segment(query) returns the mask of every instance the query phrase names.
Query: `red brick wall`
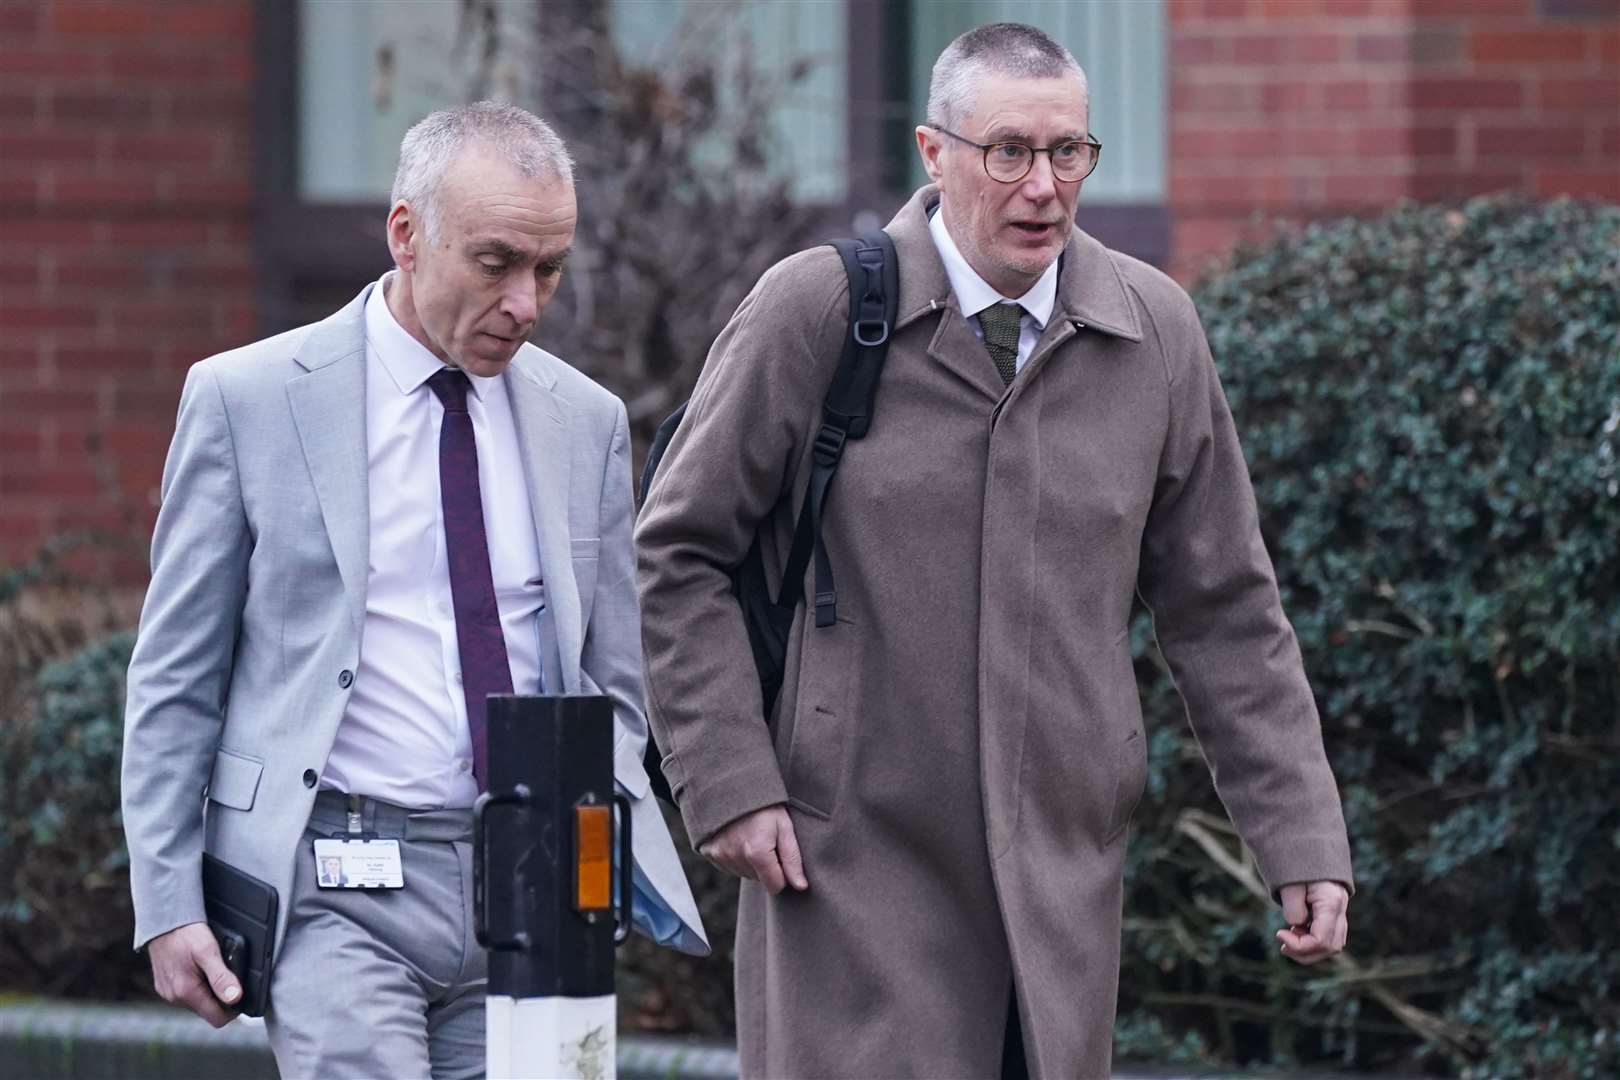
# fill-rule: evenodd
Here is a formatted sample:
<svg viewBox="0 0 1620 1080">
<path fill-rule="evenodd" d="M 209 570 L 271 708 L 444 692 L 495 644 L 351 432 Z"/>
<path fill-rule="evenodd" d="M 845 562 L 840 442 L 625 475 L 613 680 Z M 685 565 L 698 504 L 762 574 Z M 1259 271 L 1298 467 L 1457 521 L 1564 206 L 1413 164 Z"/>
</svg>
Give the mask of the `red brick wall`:
<svg viewBox="0 0 1620 1080">
<path fill-rule="evenodd" d="M 1244 235 L 1255 215 L 1300 217 L 1384 207 L 1401 198 L 1438 199 L 1502 190 L 1620 199 L 1620 0 L 1171 0 L 1171 196 L 1175 273 L 1188 278 Z"/>
<path fill-rule="evenodd" d="M 147 535 L 156 488 L 185 368 L 198 358 L 253 336 L 251 221 L 252 0 L 124 0 L 96 3 L 73 0 L 0 0 L 0 567 L 31 555 L 48 535 L 94 526 Z"/>
</svg>

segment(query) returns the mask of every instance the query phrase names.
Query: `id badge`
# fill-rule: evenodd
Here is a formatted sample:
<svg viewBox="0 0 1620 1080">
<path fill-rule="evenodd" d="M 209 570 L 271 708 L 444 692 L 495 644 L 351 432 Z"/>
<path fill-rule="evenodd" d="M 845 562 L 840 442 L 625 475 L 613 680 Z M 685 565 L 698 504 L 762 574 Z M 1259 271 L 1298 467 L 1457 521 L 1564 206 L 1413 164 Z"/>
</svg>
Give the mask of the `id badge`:
<svg viewBox="0 0 1620 1080">
<path fill-rule="evenodd" d="M 318 838 L 313 841 L 317 886 L 323 889 L 404 888 L 401 853 L 398 840 L 386 839 Z"/>
</svg>

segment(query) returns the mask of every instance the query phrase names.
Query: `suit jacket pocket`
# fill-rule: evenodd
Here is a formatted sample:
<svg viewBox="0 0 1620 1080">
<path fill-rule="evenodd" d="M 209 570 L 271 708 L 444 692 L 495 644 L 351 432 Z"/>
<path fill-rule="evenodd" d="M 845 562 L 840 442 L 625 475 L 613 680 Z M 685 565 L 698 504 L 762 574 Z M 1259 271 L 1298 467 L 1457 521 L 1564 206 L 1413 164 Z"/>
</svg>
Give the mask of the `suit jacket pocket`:
<svg viewBox="0 0 1620 1080">
<path fill-rule="evenodd" d="M 835 808 L 845 766 L 850 686 L 855 680 L 852 668 L 857 652 L 857 627 L 842 617 L 833 627 L 819 628 L 809 624 L 804 630 L 792 731 L 789 735 L 783 774 L 791 805 L 814 816 L 829 820 Z"/>
<path fill-rule="evenodd" d="M 207 799 L 220 805 L 243 811 L 251 810 L 255 801 L 257 788 L 261 778 L 263 766 L 262 760 L 221 747 L 217 752 L 207 790 Z"/>
</svg>

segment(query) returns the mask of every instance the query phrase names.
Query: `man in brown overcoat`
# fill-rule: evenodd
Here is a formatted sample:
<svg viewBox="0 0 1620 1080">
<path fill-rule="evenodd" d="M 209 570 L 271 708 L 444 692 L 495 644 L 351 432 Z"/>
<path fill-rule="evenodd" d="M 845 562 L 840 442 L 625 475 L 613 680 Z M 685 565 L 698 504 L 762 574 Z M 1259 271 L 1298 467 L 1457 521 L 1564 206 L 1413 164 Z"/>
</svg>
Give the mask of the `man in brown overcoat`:
<svg viewBox="0 0 1620 1080">
<path fill-rule="evenodd" d="M 835 626 L 794 623 L 783 690 L 767 717 L 729 577 L 762 527 L 768 564 L 780 570 L 808 473 L 811 444 L 846 329 L 849 287 L 838 255 L 825 246 L 790 257 L 764 275 L 717 341 L 637 527 L 649 711 L 691 839 L 708 858 L 741 876 L 736 975 L 740 1057 L 745 1076 L 1106 1077 L 1117 991 L 1125 831 L 1146 779 L 1146 743 L 1127 636 L 1133 596 L 1143 596 L 1224 802 L 1291 926 L 1278 932 L 1285 954 L 1311 964 L 1343 948 L 1351 867 L 1341 810 L 1295 639 L 1283 614 L 1233 423 L 1193 304 L 1173 280 L 1073 227 L 1075 200 L 1100 151 L 1089 133 L 1085 77 L 1068 51 L 1032 27 L 997 23 L 958 37 L 936 63 L 918 145 L 931 180 L 888 225 L 899 261 L 899 307 L 869 435 L 846 448 L 823 527 L 839 597 Z"/>
</svg>

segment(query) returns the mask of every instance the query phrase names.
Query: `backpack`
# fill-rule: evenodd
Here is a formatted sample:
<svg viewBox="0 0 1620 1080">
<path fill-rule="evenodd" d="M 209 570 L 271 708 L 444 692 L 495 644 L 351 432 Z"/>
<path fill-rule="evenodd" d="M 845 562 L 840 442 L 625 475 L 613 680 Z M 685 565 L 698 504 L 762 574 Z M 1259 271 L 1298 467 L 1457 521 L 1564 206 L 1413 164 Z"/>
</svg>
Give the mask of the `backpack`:
<svg viewBox="0 0 1620 1080">
<path fill-rule="evenodd" d="M 796 521 L 793 540 L 774 600 L 763 557 L 758 530 L 742 563 L 730 572 L 732 593 L 741 608 L 760 685 L 765 715 L 769 716 L 783 683 L 788 638 L 810 559 L 815 558 L 814 612 L 816 628 L 830 627 L 836 622 L 836 591 L 822 533 L 828 491 L 847 441 L 866 436 L 872 420 L 875 396 L 897 307 L 897 262 L 892 241 L 885 231 L 877 230 L 855 238 L 829 241 L 841 256 L 849 282 L 849 322 L 838 365 L 823 403 L 822 423 L 814 439 L 810 478 Z M 641 500 L 645 506 L 663 456 L 690 403 L 684 403 L 660 425 L 650 446 L 640 481 Z M 667 801 L 675 801 L 661 767 L 662 755 L 650 731 L 644 761 L 653 791 Z"/>
</svg>

